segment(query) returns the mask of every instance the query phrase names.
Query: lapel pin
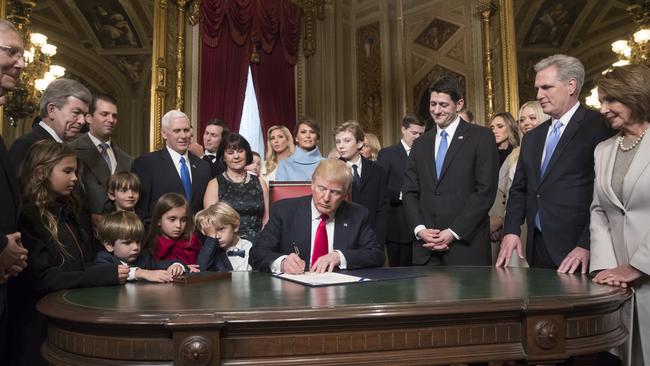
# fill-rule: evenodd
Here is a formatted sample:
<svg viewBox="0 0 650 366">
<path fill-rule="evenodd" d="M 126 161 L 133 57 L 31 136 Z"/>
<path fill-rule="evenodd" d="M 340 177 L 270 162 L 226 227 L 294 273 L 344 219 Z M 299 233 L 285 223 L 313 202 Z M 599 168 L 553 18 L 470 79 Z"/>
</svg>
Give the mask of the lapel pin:
<svg viewBox="0 0 650 366">
<path fill-rule="evenodd" d="M 458 136 L 458 140 L 462 140 L 464 136 L 460 135 L 462 136 Z"/>
<path fill-rule="evenodd" d="M 192 168 L 196 169 L 196 166 L 195 165 L 191 165 L 192 167 Z"/>
<path fill-rule="evenodd" d="M 343 224 L 344 227 L 348 227 L 348 225 L 345 221 Z"/>
</svg>

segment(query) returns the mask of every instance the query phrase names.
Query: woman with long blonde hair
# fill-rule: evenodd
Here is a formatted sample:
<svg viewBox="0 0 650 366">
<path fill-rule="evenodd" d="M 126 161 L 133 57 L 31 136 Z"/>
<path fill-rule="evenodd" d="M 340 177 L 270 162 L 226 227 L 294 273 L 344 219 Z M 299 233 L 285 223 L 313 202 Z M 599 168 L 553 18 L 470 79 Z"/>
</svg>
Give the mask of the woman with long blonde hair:
<svg viewBox="0 0 650 366">
<path fill-rule="evenodd" d="M 292 142 L 292 135 L 288 128 L 280 125 L 274 125 L 267 130 L 267 144 L 265 162 L 263 166 L 264 168 L 262 174 L 267 182 L 275 180 L 275 175 L 279 161 L 286 159 L 293 154 L 295 150 L 295 146 Z"/>
<path fill-rule="evenodd" d="M 29 251 L 27 268 L 14 282 L 10 296 L 12 315 L 10 319 L 11 353 L 7 364 L 16 365 L 29 365 L 46 364 L 40 356 L 39 348 L 46 336 L 46 322 L 44 317 L 37 313 L 35 306 L 36 301 L 50 292 L 71 288 L 110 285 L 117 285 L 126 281 L 129 271 L 129 267 L 110 264 L 94 265 L 96 247 L 90 236 L 83 228 L 78 217 L 76 201 L 74 197 L 79 174 L 79 167 L 77 158 L 73 151 L 66 145 L 49 140 L 44 140 L 36 143 L 30 148 L 22 165 L 20 176 L 20 182 L 23 189 L 23 207 L 20 217 L 21 239 L 24 246 Z"/>
</svg>

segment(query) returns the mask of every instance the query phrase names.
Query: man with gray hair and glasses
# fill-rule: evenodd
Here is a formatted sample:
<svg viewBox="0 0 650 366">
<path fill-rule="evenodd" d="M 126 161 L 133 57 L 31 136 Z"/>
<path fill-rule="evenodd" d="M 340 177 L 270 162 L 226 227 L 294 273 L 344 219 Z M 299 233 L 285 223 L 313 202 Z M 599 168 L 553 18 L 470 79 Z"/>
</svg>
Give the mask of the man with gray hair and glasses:
<svg viewBox="0 0 650 366">
<path fill-rule="evenodd" d="M 28 252 L 21 244 L 21 236 L 17 226 L 20 208 L 20 190 L 16 177 L 15 170 L 9 158 L 2 136 L 0 136 L 0 208 L 0 268 L 0 360 L 5 360 L 5 354 L 7 310 L 6 282 L 11 276 L 15 276 L 25 268 Z M 25 68 L 24 47 L 21 35 L 12 24 L 4 19 L 0 19 L 0 107 L 6 103 L 6 93 L 14 88 L 22 70 Z"/>
<path fill-rule="evenodd" d="M 531 267 L 551 268 L 563 273 L 572 273 L 579 269 L 583 273 L 588 273 L 590 240 L 589 222 L 594 180 L 594 150 L 597 144 L 611 136 L 613 132 L 598 112 L 583 107 L 578 100 L 585 73 L 583 65 L 577 58 L 559 54 L 543 59 L 535 65 L 537 97 L 544 112 L 552 117 L 524 135 L 514 178 L 509 194 L 504 225 L 504 235 L 496 266 L 508 265 L 513 251 L 517 252 L 521 259 L 524 255 L 520 238 L 520 225 L 526 220 L 528 227 L 526 258 Z"/>
<path fill-rule="evenodd" d="M 15 141 L 9 151 L 10 157 L 17 170 L 29 149 L 35 142 L 46 139 L 61 142 L 70 141 L 78 135 L 81 128 L 86 122 L 85 117 L 92 99 L 92 95 L 88 89 L 80 83 L 74 80 L 62 78 L 52 81 L 42 94 L 39 104 L 39 113 L 41 120 L 30 132 L 22 136 Z"/>
</svg>

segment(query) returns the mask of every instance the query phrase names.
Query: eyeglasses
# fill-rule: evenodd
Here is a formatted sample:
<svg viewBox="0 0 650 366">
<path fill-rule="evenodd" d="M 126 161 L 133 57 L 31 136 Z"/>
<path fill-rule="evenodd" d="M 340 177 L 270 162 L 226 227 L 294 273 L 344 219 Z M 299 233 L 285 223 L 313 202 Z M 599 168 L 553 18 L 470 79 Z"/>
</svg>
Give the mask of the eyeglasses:
<svg viewBox="0 0 650 366">
<path fill-rule="evenodd" d="M 15 61 L 17 61 L 21 59 L 25 60 L 24 51 L 24 50 L 20 48 L 4 45 L 0 45 L 0 49 L 1 49 L 7 53 L 7 55 Z"/>
</svg>

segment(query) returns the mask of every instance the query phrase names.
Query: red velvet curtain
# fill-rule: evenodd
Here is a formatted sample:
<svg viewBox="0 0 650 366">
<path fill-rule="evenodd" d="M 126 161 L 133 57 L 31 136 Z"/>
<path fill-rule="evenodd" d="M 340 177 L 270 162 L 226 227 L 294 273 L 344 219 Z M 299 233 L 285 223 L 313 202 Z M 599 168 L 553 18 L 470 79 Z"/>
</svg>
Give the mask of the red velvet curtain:
<svg viewBox="0 0 650 366">
<path fill-rule="evenodd" d="M 240 123 L 246 85 L 248 67 L 254 50 L 259 54 L 259 62 L 251 65 L 262 125 L 264 131 L 273 124 L 283 124 L 292 130 L 295 122 L 295 104 L 294 69 L 298 56 L 298 44 L 300 37 L 300 18 L 303 10 L 288 0 L 203 0 L 201 16 L 202 46 L 200 104 L 200 136 L 202 136 L 206 121 L 212 118 L 222 118 L 227 121 L 232 131 L 238 131 Z"/>
</svg>

